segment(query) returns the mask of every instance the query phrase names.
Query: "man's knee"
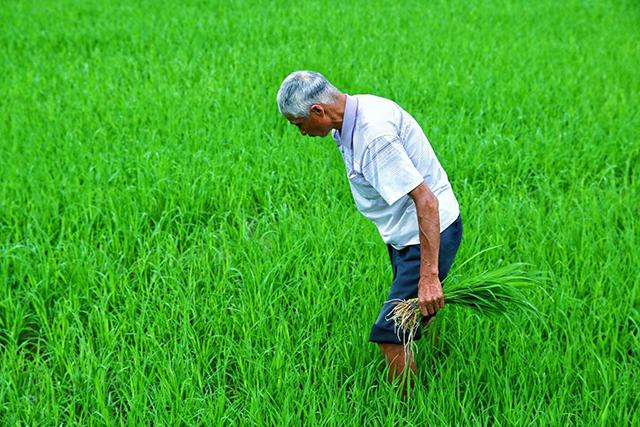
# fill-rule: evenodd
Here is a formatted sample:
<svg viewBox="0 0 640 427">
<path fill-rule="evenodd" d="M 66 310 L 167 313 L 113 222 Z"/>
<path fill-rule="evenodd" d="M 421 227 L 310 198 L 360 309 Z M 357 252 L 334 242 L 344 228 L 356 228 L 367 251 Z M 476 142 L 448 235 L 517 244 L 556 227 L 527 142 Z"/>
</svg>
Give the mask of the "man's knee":
<svg viewBox="0 0 640 427">
<path fill-rule="evenodd" d="M 412 352 L 405 353 L 406 349 L 404 345 L 400 344 L 386 343 L 377 343 L 384 354 L 389 368 L 388 375 L 388 379 L 391 383 L 401 378 L 406 372 L 411 371 L 415 374 L 417 374 L 417 367 Z M 409 388 L 413 388 L 413 379 L 409 379 Z M 403 388 L 403 394 L 406 393 L 406 388 Z"/>
<path fill-rule="evenodd" d="M 398 363 L 404 365 L 405 359 L 405 346 L 401 344 L 387 343 L 378 343 L 381 350 L 384 354 L 389 364 L 394 364 Z"/>
<path fill-rule="evenodd" d="M 382 351 L 386 354 L 393 353 L 398 353 L 401 351 L 403 351 L 404 347 L 402 344 L 386 343 L 378 343 L 378 345 Z"/>
</svg>

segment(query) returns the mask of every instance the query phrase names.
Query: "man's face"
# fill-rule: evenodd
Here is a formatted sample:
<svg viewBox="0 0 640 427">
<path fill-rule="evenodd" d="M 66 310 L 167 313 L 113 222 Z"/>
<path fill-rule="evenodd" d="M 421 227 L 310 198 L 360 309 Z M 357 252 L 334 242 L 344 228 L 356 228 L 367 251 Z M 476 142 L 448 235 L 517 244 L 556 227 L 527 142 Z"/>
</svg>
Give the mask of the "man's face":
<svg viewBox="0 0 640 427">
<path fill-rule="evenodd" d="M 310 109 L 309 117 L 294 117 L 287 115 L 286 116 L 290 123 L 298 127 L 301 134 L 313 137 L 319 136 L 322 137 L 326 136 L 332 130 L 331 122 L 326 114 L 323 106 L 314 104 Z"/>
</svg>

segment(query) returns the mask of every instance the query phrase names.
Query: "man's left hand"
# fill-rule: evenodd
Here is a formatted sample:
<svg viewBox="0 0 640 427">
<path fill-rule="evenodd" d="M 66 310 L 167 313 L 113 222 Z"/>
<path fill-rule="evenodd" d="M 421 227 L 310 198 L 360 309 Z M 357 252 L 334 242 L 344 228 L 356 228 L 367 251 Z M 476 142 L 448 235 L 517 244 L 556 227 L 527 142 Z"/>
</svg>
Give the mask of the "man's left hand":
<svg viewBox="0 0 640 427">
<path fill-rule="evenodd" d="M 421 278 L 419 282 L 418 291 L 419 308 L 423 316 L 432 315 L 434 314 L 444 306 L 445 301 L 441 284 L 438 278 L 436 277 L 431 279 L 425 278 Z"/>
</svg>

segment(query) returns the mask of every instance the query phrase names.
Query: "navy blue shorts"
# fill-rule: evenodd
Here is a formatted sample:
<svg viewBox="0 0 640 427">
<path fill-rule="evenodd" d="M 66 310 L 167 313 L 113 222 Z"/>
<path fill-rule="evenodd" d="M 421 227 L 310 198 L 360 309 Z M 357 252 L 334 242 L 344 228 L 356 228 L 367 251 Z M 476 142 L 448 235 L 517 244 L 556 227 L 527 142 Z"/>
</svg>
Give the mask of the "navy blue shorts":
<svg viewBox="0 0 640 427">
<path fill-rule="evenodd" d="M 408 299 L 417 297 L 420 274 L 420 245 L 411 245 L 399 250 L 387 245 L 393 272 L 393 280 L 390 293 L 385 301 L 393 299 Z M 462 238 L 462 221 L 459 216 L 451 225 L 441 232 L 438 262 L 439 278 L 441 282 L 445 279 L 452 265 Z M 394 329 L 393 321 L 384 319 L 395 305 L 392 301 L 384 304 L 375 323 L 372 328 L 369 339 L 370 342 L 402 344 Z M 414 337 L 414 341 L 421 340 L 422 332 L 420 327 Z M 426 323 L 434 315 L 422 317 L 422 324 Z"/>
</svg>

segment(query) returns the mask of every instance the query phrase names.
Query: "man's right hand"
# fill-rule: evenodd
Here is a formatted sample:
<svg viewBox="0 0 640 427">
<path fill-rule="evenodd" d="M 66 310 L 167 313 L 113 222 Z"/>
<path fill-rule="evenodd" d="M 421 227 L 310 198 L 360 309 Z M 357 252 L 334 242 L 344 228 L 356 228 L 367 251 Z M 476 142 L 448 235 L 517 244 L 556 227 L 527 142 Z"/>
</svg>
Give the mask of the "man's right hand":
<svg viewBox="0 0 640 427">
<path fill-rule="evenodd" d="M 421 278 L 419 282 L 418 291 L 418 300 L 421 314 L 424 316 L 433 315 L 444 306 L 445 302 L 441 284 L 438 278 L 434 277 L 433 279 Z"/>
</svg>

